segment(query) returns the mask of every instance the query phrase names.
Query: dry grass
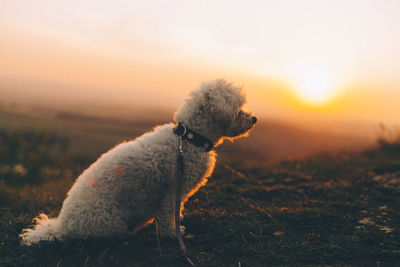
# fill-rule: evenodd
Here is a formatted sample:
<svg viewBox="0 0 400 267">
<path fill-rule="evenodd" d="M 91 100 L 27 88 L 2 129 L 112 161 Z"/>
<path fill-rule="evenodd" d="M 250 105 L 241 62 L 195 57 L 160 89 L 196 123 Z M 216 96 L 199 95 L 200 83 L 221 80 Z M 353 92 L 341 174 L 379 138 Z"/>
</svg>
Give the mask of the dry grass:
<svg viewBox="0 0 400 267">
<path fill-rule="evenodd" d="M 190 199 L 186 206 L 184 224 L 188 230 L 186 242 L 196 262 L 201 266 L 240 266 L 287 266 L 302 265 L 393 266 L 400 261 L 400 204 L 400 153 L 397 142 L 360 154 L 320 154 L 306 160 L 275 163 L 249 167 L 220 162 L 210 182 Z M 122 240 L 109 239 L 73 240 L 65 242 L 43 243 L 38 246 L 27 248 L 19 245 L 18 233 L 31 222 L 32 218 L 41 212 L 56 216 L 66 191 L 74 180 L 69 177 L 38 185 L 12 186 L 0 184 L 1 205 L 0 228 L 0 266 L 26 265 L 33 266 L 177 266 L 185 264 L 179 253 L 176 240 L 161 240 L 161 251 L 158 250 L 154 226 L 150 226 L 135 236 L 128 236 Z"/>
</svg>

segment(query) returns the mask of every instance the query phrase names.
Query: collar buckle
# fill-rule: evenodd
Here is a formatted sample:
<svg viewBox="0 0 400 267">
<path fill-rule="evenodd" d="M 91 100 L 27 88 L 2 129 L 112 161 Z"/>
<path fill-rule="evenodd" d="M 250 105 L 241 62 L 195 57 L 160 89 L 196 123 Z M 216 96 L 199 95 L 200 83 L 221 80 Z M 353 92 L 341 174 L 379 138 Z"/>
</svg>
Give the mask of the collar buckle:
<svg viewBox="0 0 400 267">
<path fill-rule="evenodd" d="M 212 150 L 214 146 L 212 142 L 208 139 L 188 128 L 181 122 L 179 122 L 177 126 L 173 129 L 174 133 L 180 138 L 179 145 L 179 153 L 183 153 L 182 148 L 182 140 L 185 139 L 189 141 L 191 143 L 206 150 L 208 152 Z"/>
</svg>

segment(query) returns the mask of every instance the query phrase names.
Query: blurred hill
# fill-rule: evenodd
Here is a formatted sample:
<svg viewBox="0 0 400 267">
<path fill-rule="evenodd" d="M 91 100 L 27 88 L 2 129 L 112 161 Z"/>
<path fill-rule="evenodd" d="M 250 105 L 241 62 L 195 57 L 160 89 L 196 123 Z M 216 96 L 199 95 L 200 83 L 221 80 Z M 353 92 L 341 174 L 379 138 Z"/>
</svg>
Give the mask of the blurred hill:
<svg viewBox="0 0 400 267">
<path fill-rule="evenodd" d="M 3 104 L 0 113 L 0 129 L 11 129 L 15 128 L 26 129 L 45 129 L 68 137 L 70 141 L 70 147 L 68 153 L 82 155 L 94 158 L 120 142 L 133 139 L 150 130 L 157 125 L 171 122 L 174 113 L 162 111 L 149 113 L 145 110 L 134 112 L 131 118 L 124 116 L 119 117 L 114 114 L 107 116 L 94 115 L 88 112 L 80 113 L 37 106 L 29 106 L 18 104 Z M 377 126 L 371 125 L 353 125 L 351 131 L 346 123 L 333 125 L 328 128 L 323 125 L 316 125 L 312 128 L 283 121 L 260 118 L 259 122 L 251 133 L 249 137 L 236 140 L 233 145 L 229 140 L 216 149 L 222 159 L 229 161 L 243 160 L 252 162 L 257 161 L 264 161 L 268 159 L 299 158 L 323 151 L 337 152 L 342 150 L 349 151 L 358 151 L 375 144 L 377 137 Z"/>
</svg>

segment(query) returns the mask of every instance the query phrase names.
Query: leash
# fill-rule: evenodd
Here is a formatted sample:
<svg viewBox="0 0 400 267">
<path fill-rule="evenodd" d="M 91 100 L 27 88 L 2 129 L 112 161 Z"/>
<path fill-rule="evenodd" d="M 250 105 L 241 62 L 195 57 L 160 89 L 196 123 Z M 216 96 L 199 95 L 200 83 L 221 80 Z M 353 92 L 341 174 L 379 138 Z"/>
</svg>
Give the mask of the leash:
<svg viewBox="0 0 400 267">
<path fill-rule="evenodd" d="M 180 227 L 180 217 L 181 201 L 182 187 L 184 176 L 184 162 L 182 145 L 183 143 L 183 137 L 186 132 L 186 126 L 184 129 L 184 133 L 181 135 L 179 135 L 179 145 L 177 157 L 177 161 L 178 177 L 176 194 L 175 217 L 175 226 L 176 234 L 180 247 L 183 256 L 190 265 L 194 267 L 196 266 L 193 261 L 192 261 L 184 243 L 182 233 Z"/>
</svg>

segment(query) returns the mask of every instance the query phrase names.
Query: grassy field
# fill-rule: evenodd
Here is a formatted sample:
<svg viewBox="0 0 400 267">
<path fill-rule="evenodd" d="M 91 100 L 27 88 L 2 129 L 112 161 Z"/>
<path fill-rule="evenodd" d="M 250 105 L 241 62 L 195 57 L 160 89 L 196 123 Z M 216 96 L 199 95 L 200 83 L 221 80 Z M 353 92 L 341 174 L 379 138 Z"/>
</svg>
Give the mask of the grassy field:
<svg viewBox="0 0 400 267">
<path fill-rule="evenodd" d="M 188 229 L 184 241 L 198 266 L 396 266 L 400 261 L 400 142 L 381 141 L 379 147 L 360 153 L 323 153 L 301 160 L 278 161 L 255 165 L 229 162 L 223 159 L 218 162 L 215 172 L 207 185 L 191 198 L 185 207 L 185 218 L 182 224 Z M 59 136 L 43 130 L 0 130 L 0 266 L 186 266 L 181 257 L 176 240 L 161 239 L 159 248 L 153 224 L 136 235 L 131 235 L 122 240 L 106 239 L 72 240 L 65 242 L 42 243 L 29 248 L 20 245 L 18 235 L 41 211 L 51 216 L 57 216 L 67 192 L 77 175 L 94 160 L 94 152 L 81 155 L 68 152 L 76 136 Z"/>
</svg>

